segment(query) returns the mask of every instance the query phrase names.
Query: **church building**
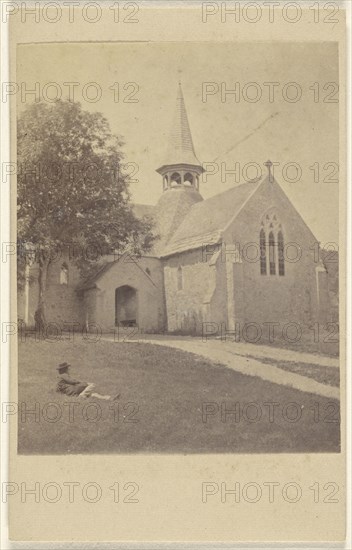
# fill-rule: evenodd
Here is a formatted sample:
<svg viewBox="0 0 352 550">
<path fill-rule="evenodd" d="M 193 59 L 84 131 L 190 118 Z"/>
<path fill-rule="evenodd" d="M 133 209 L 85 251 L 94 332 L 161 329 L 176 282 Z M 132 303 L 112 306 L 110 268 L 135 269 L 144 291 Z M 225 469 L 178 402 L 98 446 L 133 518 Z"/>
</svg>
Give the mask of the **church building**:
<svg viewBox="0 0 352 550">
<path fill-rule="evenodd" d="M 135 326 L 147 333 L 167 332 L 189 334 L 201 334 L 222 326 L 231 332 L 237 325 L 277 323 L 282 327 L 289 322 L 306 326 L 331 320 L 327 271 L 316 253 L 317 240 L 273 176 L 270 161 L 266 163 L 265 174 L 261 177 L 235 186 L 206 200 L 201 196 L 202 165 L 196 156 L 181 87 L 179 86 L 169 142 L 165 156 L 157 169 L 161 182 L 161 194 L 156 206 L 136 204 L 134 208 L 138 217 L 145 216 L 153 220 L 157 239 L 152 250 L 140 257 L 134 258 L 126 254 L 118 257 L 106 257 L 99 271 L 90 280 L 82 281 L 75 266 L 69 260 L 54 262 L 49 266 L 47 285 L 47 320 L 65 327 L 77 323 L 81 326 L 97 325 L 102 331 L 111 332 L 117 327 Z M 38 296 L 38 286 L 34 281 L 19 297 L 18 309 L 20 318 L 29 326 L 33 325 Z M 32 275 L 37 271 L 33 265 Z"/>
</svg>

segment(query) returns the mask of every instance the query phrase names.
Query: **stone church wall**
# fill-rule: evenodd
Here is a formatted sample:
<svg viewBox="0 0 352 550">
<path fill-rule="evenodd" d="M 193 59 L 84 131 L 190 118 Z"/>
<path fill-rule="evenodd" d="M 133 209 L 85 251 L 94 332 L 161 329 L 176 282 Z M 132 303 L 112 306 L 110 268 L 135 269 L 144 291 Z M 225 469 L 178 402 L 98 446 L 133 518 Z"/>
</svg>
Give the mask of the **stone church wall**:
<svg viewBox="0 0 352 550">
<path fill-rule="evenodd" d="M 92 288 L 85 291 L 82 298 L 83 304 L 84 319 L 84 323 L 88 330 L 91 325 L 97 325 L 97 292 L 98 292 L 96 288 Z"/>
<path fill-rule="evenodd" d="M 321 254 L 323 263 L 325 267 L 328 274 L 328 283 L 329 305 L 329 321 L 333 323 L 339 323 L 339 255 L 337 250 L 332 252 L 331 250 L 326 250 L 322 249 Z"/>
<path fill-rule="evenodd" d="M 46 312 L 47 322 L 55 324 L 62 329 L 69 328 L 74 323 L 78 323 L 80 327 L 83 327 L 83 314 L 82 301 L 77 295 L 76 288 L 80 280 L 78 269 L 65 257 L 60 258 L 60 259 L 49 264 L 48 270 L 46 296 Z M 37 307 L 39 294 L 38 277 L 38 266 L 33 265 L 30 273 L 33 280 L 28 289 L 28 319 L 26 324 L 29 328 L 34 326 L 34 315 Z M 19 293 L 18 300 L 18 317 L 25 322 L 26 312 L 26 297 L 24 292 Z M 68 268 L 68 280 L 67 284 L 61 284 L 60 279 L 61 268 L 64 263 Z"/>
<path fill-rule="evenodd" d="M 181 253 L 164 260 L 164 272 L 166 307 L 168 324 L 166 329 L 170 332 L 174 332 L 188 334 L 201 334 L 203 323 L 207 321 L 211 320 L 211 307 L 213 296 L 217 286 L 217 273 L 216 266 L 211 266 L 202 253 L 201 249 Z M 181 268 L 182 274 L 182 288 L 179 288 L 178 280 L 179 274 L 179 268 Z"/>
<path fill-rule="evenodd" d="M 77 268 L 66 258 L 50 265 L 48 271 L 46 298 L 47 321 L 54 324 L 62 330 L 70 330 L 75 323 L 75 331 L 84 331 L 87 325 L 97 325 L 97 330 L 105 332 L 113 332 L 115 324 L 115 288 L 124 285 L 129 285 L 136 288 L 138 296 L 139 330 L 147 332 L 162 332 L 166 327 L 163 281 L 163 273 L 160 260 L 153 258 L 139 258 L 136 265 L 131 258 L 127 257 L 114 265 L 97 281 L 98 288 L 88 289 L 82 293 L 77 293 L 76 289 L 81 281 Z M 38 301 L 38 268 L 34 265 L 31 270 L 33 281 L 29 288 L 28 299 L 28 318 L 27 327 L 34 327 L 34 315 Z M 25 322 L 26 310 L 26 296 L 24 291 L 18 294 L 18 318 Z M 63 263 L 68 266 L 68 284 L 60 284 L 60 271 Z M 150 277 L 146 272 L 147 268 L 150 272 Z"/>
</svg>

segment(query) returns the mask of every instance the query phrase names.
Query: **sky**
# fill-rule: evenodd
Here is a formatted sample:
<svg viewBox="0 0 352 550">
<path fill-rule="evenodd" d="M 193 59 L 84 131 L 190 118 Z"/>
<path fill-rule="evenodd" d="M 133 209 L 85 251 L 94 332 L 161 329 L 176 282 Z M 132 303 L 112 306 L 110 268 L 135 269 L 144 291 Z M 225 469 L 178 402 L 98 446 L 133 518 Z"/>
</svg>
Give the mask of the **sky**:
<svg viewBox="0 0 352 550">
<path fill-rule="evenodd" d="M 177 84 L 181 81 L 196 154 L 200 161 L 208 164 L 208 173 L 200 184 L 200 192 L 205 199 L 256 175 L 258 166 L 265 171 L 264 162 L 268 160 L 279 163 L 275 170 L 276 179 L 323 246 L 329 242 L 338 242 L 339 181 L 334 172 L 339 160 L 339 106 L 335 92 L 338 79 L 338 52 L 336 43 L 228 42 L 221 43 L 199 42 L 131 42 L 26 44 L 17 47 L 17 84 L 24 89 L 34 89 L 36 82 L 39 96 L 53 98 L 57 89 L 64 99 L 69 96 L 69 83 L 76 82 L 74 99 L 80 101 L 85 110 L 102 112 L 109 122 L 112 130 L 123 137 L 125 161 L 138 165 L 137 182 L 131 184 L 132 200 L 139 203 L 155 204 L 162 193 L 161 176 L 155 172 L 163 161 L 176 102 Z M 22 96 L 18 93 L 18 111 L 35 99 L 33 95 Z M 301 181 L 295 181 L 296 169 L 292 163 L 298 163 L 301 171 Z M 86 97 L 94 98 L 97 87 L 102 96 L 95 102 L 88 102 Z M 225 170 L 234 170 L 236 166 L 240 176 L 225 174 Z M 240 92 L 236 102 L 235 94 L 225 92 L 236 89 Z M 301 97 L 295 102 L 291 101 L 299 90 Z M 86 88 L 89 82 L 98 83 L 96 87 Z M 211 94 L 205 95 L 205 82 Z M 251 101 L 258 93 L 258 102 Z M 44 87 L 51 82 L 57 86 Z M 274 93 L 270 99 L 270 86 Z"/>
</svg>

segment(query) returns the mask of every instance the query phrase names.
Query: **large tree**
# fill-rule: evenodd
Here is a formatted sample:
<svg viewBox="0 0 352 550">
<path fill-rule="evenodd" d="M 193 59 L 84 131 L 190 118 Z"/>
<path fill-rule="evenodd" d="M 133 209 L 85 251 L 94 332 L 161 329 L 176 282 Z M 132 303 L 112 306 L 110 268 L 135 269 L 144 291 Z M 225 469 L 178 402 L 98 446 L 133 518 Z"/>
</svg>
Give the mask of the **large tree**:
<svg viewBox="0 0 352 550">
<path fill-rule="evenodd" d="M 17 137 L 18 177 L 18 245 L 19 249 L 18 274 L 19 283 L 23 282 L 25 267 L 34 254 L 39 267 L 38 274 L 39 296 L 35 318 L 37 326 L 42 327 L 46 325 L 46 286 L 48 267 L 58 251 L 71 246 L 85 251 L 92 249 L 108 252 L 128 249 L 137 254 L 150 248 L 153 239 L 148 221 L 135 218 L 130 204 L 129 179 L 123 172 L 121 147 L 123 143 L 117 135 L 112 134 L 108 122 L 101 113 L 91 113 L 83 110 L 80 104 L 68 101 L 58 101 L 52 105 L 41 102 L 28 105 L 18 119 Z M 83 276 L 89 273 L 97 259 L 96 254 L 74 254 L 74 259 Z"/>
</svg>

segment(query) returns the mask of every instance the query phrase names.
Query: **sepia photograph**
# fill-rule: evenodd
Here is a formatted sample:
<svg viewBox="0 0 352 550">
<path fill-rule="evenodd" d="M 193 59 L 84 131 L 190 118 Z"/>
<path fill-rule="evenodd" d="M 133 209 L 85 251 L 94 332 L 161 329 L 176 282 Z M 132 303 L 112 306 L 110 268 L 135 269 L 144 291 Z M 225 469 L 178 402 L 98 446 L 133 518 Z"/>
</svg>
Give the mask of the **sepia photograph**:
<svg viewBox="0 0 352 550">
<path fill-rule="evenodd" d="M 25 454 L 138 453 L 335 453 L 340 451 L 339 362 L 339 214 L 338 210 L 339 156 L 338 50 L 336 43 L 166 43 L 27 44 L 17 46 L 17 70 L 20 87 L 17 93 L 17 241 L 19 392 L 18 452 Z"/>
<path fill-rule="evenodd" d="M 347 19 L 352 7 L 343 1 L 324 2 L 148 1 L 11 2 L 0 5 L 2 57 L 1 110 L 2 123 L 1 260 L 2 371 L 1 384 L 2 509 L 1 548 L 129 548 L 149 550 L 157 548 L 318 547 L 350 547 L 349 509 L 350 391 L 350 213 L 348 131 Z"/>
</svg>

